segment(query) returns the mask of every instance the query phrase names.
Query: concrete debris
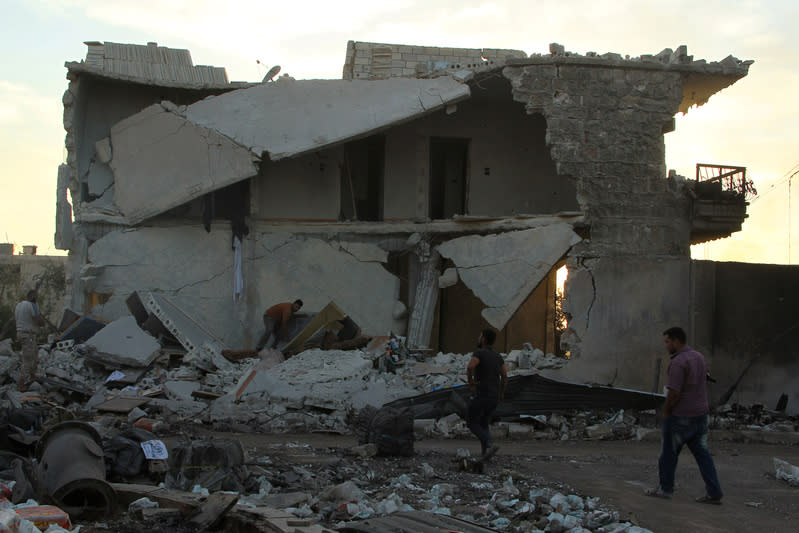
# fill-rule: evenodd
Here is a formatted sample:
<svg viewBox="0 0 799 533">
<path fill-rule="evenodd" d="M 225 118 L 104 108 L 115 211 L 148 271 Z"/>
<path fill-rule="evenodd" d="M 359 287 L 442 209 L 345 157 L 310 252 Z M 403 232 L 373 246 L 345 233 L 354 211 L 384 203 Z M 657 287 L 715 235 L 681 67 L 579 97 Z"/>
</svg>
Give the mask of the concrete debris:
<svg viewBox="0 0 799 533">
<path fill-rule="evenodd" d="M 161 347 L 157 340 L 139 328 L 134 317 L 128 316 L 119 319 L 109 324 L 87 340 L 85 344 L 95 350 L 97 358 L 111 366 L 148 367 L 160 353 Z"/>
<path fill-rule="evenodd" d="M 776 473 L 776 478 L 787 482 L 793 486 L 799 486 L 799 467 L 798 467 L 778 458 L 774 457 L 773 462 Z"/>
</svg>

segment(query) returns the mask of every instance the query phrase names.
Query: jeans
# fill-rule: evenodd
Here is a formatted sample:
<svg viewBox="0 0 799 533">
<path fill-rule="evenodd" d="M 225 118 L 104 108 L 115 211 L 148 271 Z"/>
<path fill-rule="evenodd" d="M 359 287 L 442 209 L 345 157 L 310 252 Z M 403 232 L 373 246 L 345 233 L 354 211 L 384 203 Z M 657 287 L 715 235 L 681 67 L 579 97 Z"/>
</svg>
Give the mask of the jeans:
<svg viewBox="0 0 799 533">
<path fill-rule="evenodd" d="M 32 332 L 22 331 L 17 331 L 17 338 L 21 345 L 21 361 L 17 383 L 19 391 L 25 391 L 35 381 L 38 365 L 38 347 L 36 341 L 36 334 Z"/>
<path fill-rule="evenodd" d="M 713 459 L 707 447 L 708 427 L 708 414 L 694 417 L 671 416 L 663 420 L 662 431 L 662 451 L 659 460 L 659 472 L 660 488 L 663 492 L 671 494 L 674 489 L 674 480 L 679 454 L 683 445 L 687 445 L 694 456 L 705 484 L 706 495 L 711 498 L 719 498 L 723 496 Z"/>
<path fill-rule="evenodd" d="M 478 393 L 472 396 L 468 404 L 466 421 L 469 429 L 480 441 L 482 454 L 484 454 L 492 445 L 491 437 L 489 427 L 492 415 L 496 408 L 498 403 L 496 399 L 487 397 Z"/>
<path fill-rule="evenodd" d="M 263 317 L 265 331 L 256 346 L 256 351 L 260 351 L 264 348 L 270 348 L 274 347 L 278 339 L 277 336 L 277 325 L 274 319 L 265 314 Z"/>
</svg>

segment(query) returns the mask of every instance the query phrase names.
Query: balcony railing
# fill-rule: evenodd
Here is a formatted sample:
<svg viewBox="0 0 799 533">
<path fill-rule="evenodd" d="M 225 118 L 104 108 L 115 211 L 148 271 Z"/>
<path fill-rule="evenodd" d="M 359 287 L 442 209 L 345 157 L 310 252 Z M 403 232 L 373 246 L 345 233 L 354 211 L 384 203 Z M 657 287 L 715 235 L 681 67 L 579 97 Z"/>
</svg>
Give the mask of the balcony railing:
<svg viewBox="0 0 799 533">
<path fill-rule="evenodd" d="M 718 165 L 697 163 L 696 168 L 696 182 L 719 182 L 722 191 L 741 195 L 744 199 L 748 199 L 758 194 L 751 179 L 746 179 L 746 167 L 742 167 L 729 165 Z"/>
</svg>

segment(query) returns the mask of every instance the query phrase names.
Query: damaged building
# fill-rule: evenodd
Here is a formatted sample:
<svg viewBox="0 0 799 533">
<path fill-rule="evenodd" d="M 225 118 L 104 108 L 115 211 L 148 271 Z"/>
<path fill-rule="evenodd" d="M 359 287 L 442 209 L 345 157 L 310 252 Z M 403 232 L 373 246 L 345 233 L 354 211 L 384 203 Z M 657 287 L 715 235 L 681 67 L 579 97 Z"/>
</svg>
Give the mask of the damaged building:
<svg viewBox="0 0 799 533">
<path fill-rule="evenodd" d="M 69 252 L 68 307 L 111 321 L 129 313 L 125 302 L 136 290 L 165 296 L 215 336 L 221 348 L 252 349 L 262 332 L 262 312 L 273 303 L 303 298 L 306 309 L 318 310 L 335 301 L 366 333 L 406 335 L 409 346 L 448 352 L 470 352 L 479 329 L 489 325 L 499 330 L 497 349 L 507 352 L 529 342 L 547 352 L 567 350 L 571 359 L 561 372 L 572 380 L 659 391 L 664 379 L 661 330 L 680 323 L 698 338 L 708 324 L 695 316 L 696 279 L 711 279 L 710 270 L 690 261 L 690 245 L 727 236 L 740 229 L 747 213 L 743 189 L 721 190 L 667 172 L 663 136 L 674 129 L 674 118 L 745 76 L 751 63 L 730 56 L 718 63 L 692 59 L 684 46 L 634 58 L 613 53 L 577 55 L 554 43 L 543 56 L 516 50 L 438 48 L 350 41 L 341 80 L 306 80 L 269 76 L 259 83 L 230 82 L 223 68 L 193 65 L 189 52 L 158 46 L 89 42 L 85 61 L 66 63 L 69 86 L 63 97 L 68 160 L 58 171 L 56 246 Z M 565 265 L 568 271 L 563 308 L 569 323 L 561 338 L 555 319 L 556 272 Z"/>
</svg>

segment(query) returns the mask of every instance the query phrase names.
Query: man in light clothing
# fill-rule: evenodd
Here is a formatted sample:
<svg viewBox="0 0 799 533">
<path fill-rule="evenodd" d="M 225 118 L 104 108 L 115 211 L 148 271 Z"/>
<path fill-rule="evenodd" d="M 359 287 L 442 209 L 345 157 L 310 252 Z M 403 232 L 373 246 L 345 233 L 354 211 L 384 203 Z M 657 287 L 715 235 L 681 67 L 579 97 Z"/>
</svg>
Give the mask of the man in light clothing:
<svg viewBox="0 0 799 533">
<path fill-rule="evenodd" d="M 36 341 L 36 334 L 39 327 L 45 324 L 36 304 L 37 296 L 36 290 L 29 290 L 26 299 L 18 303 L 15 308 L 15 317 L 17 338 L 21 346 L 21 362 L 17 385 L 19 391 L 26 391 L 31 384 L 35 381 L 38 364 L 38 349 Z"/>
</svg>

